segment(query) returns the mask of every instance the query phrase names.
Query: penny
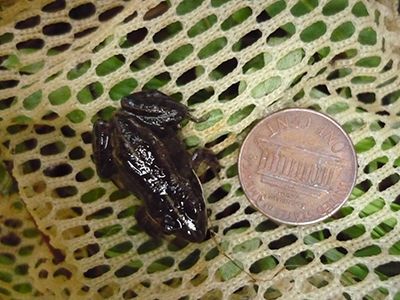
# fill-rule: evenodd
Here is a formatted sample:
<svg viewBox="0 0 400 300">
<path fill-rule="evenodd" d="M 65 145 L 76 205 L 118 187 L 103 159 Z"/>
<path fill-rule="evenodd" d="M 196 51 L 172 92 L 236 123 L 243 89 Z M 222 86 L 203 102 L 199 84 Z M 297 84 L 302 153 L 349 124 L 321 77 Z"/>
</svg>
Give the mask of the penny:
<svg viewBox="0 0 400 300">
<path fill-rule="evenodd" d="M 299 108 L 292 108 L 279 111 L 268 116 L 258 123 L 247 136 L 240 150 L 239 163 L 239 176 L 242 187 L 248 199 L 254 206 L 268 217 L 280 223 L 299 225 L 311 224 L 325 219 L 335 213 L 345 202 L 350 194 L 355 183 L 357 172 L 357 164 L 356 155 L 351 140 L 338 123 L 326 115 L 312 110 Z"/>
</svg>

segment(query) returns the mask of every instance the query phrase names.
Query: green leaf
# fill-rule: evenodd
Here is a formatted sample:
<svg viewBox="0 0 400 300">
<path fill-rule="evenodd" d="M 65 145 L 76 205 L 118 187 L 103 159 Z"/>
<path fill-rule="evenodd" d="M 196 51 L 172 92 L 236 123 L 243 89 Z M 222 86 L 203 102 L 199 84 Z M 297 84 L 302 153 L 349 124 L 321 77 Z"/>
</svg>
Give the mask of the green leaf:
<svg viewBox="0 0 400 300">
<path fill-rule="evenodd" d="M 215 54 L 225 47 L 227 44 L 227 40 L 225 37 L 221 37 L 212 41 L 201 49 L 198 53 L 198 57 L 201 59 L 204 59 L 209 57 Z"/>
<path fill-rule="evenodd" d="M 69 80 L 73 80 L 81 76 L 85 73 L 87 72 L 87 71 L 91 66 L 91 62 L 90 60 L 86 60 L 85 62 L 80 63 L 74 68 L 70 70 L 67 74 L 67 79 Z"/>
<path fill-rule="evenodd" d="M 207 115 L 207 120 L 203 122 L 197 123 L 194 126 L 196 130 L 201 131 L 211 127 L 223 118 L 223 114 L 222 110 L 218 109 L 213 109 L 215 110 L 211 110 Z"/>
<path fill-rule="evenodd" d="M 357 153 L 361 153 L 365 152 L 369 150 L 373 147 L 374 147 L 376 143 L 374 138 L 372 137 L 369 137 L 365 138 L 360 141 L 355 145 L 355 149 Z"/>
<path fill-rule="evenodd" d="M 118 100 L 132 93 L 133 90 L 138 86 L 138 82 L 133 78 L 128 78 L 119 82 L 113 86 L 110 90 L 109 95 L 112 100 Z"/>
<path fill-rule="evenodd" d="M 0 65 L 1 66 L 6 68 L 9 69 L 9 70 L 18 68 L 21 64 L 17 55 L 11 54 L 12 55 L 8 55 L 8 56 Z"/>
<path fill-rule="evenodd" d="M 221 27 L 221 29 L 225 31 L 231 29 L 231 28 L 240 24 L 244 22 L 247 18 L 251 16 L 252 12 L 251 8 L 249 7 L 245 7 L 240 9 L 235 12 L 222 22 Z"/>
<path fill-rule="evenodd" d="M 241 262 L 237 260 L 232 260 L 234 261 L 229 261 L 223 265 L 217 270 L 217 274 L 219 275 L 222 281 L 227 281 L 235 277 L 241 273 L 243 269 L 243 265 Z"/>
<path fill-rule="evenodd" d="M 327 16 L 331 16 L 336 14 L 344 10 L 348 5 L 348 0 L 331 0 L 323 7 L 322 12 L 323 14 Z"/>
<path fill-rule="evenodd" d="M 280 87 L 282 80 L 280 76 L 274 76 L 260 83 L 252 89 L 251 94 L 254 98 L 260 98 L 269 94 L 275 90 Z"/>
<path fill-rule="evenodd" d="M 83 121 L 86 117 L 86 113 L 83 111 L 79 109 L 77 109 L 72 111 L 66 115 L 69 120 L 73 123 L 79 123 Z"/>
<path fill-rule="evenodd" d="M 193 47 L 191 44 L 187 44 L 177 48 L 173 51 L 165 58 L 164 63 L 167 65 L 165 66 L 170 66 L 179 62 L 183 60 L 187 57 L 192 53 L 194 48 Z"/>
<path fill-rule="evenodd" d="M 52 105 L 59 105 L 63 104 L 67 101 L 68 101 L 71 96 L 71 91 L 69 87 L 67 86 L 63 86 L 55 90 L 48 95 L 49 100 Z"/>
<path fill-rule="evenodd" d="M 180 2 L 176 9 L 177 14 L 179 15 L 183 15 L 188 13 L 194 10 L 201 5 L 204 1 L 205 0 L 184 0 Z"/>
<path fill-rule="evenodd" d="M 300 37 L 303 42 L 311 42 L 319 38 L 325 34 L 327 30 L 327 28 L 326 24 L 322 21 L 318 21 L 314 23 L 305 28 L 300 34 Z"/>
<path fill-rule="evenodd" d="M 91 102 L 101 96 L 104 90 L 102 85 L 100 82 L 96 81 L 96 82 L 91 83 L 86 86 L 81 90 L 78 92 L 77 97 L 78 101 L 83 104 L 87 104 Z"/>
<path fill-rule="evenodd" d="M 88 192 L 84 193 L 81 197 L 81 202 L 84 203 L 91 203 L 96 201 L 105 195 L 106 191 L 104 188 L 99 187 L 93 189 Z"/>
<path fill-rule="evenodd" d="M 150 274 L 157 272 L 160 272 L 166 270 L 171 267 L 172 267 L 174 263 L 174 259 L 171 257 L 165 257 L 160 259 L 159 259 L 150 264 L 148 268 L 147 269 L 147 273 Z"/>
<path fill-rule="evenodd" d="M 250 115 L 253 110 L 254 110 L 255 106 L 254 104 L 251 104 L 237 111 L 230 116 L 227 121 L 227 124 L 231 126 L 236 124 L 243 120 L 244 119 L 249 115 Z"/>
<path fill-rule="evenodd" d="M 214 25 L 217 21 L 217 15 L 216 17 L 215 13 L 204 18 L 199 21 L 188 30 L 187 33 L 190 38 L 192 38 L 206 31 Z"/>
<path fill-rule="evenodd" d="M 293 67 L 301 63 L 305 55 L 305 53 L 304 49 L 300 48 L 293 50 L 280 59 L 277 63 L 277 69 L 281 70 L 285 70 Z"/>
<path fill-rule="evenodd" d="M 378 56 L 369 56 L 371 57 L 367 57 L 363 58 L 356 62 L 356 66 L 371 68 L 378 67 L 381 62 L 381 58 Z"/>
<path fill-rule="evenodd" d="M 365 6 L 361 1 L 359 1 L 353 6 L 352 11 L 353 14 L 358 17 L 364 17 L 369 15 L 368 12 L 368 11 Z"/>
<path fill-rule="evenodd" d="M 26 74 L 33 74 L 41 70 L 44 66 L 45 62 L 43 61 L 38 61 L 40 62 L 32 63 L 32 64 L 21 67 L 19 71 Z"/>
<path fill-rule="evenodd" d="M 233 252 L 235 253 L 240 252 L 249 252 L 253 251 L 257 249 L 262 245 L 262 241 L 258 238 L 254 238 L 249 240 L 248 240 L 237 245 L 233 248 Z"/>
<path fill-rule="evenodd" d="M 367 28 L 362 29 L 360 33 L 359 34 L 358 40 L 361 44 L 366 45 L 375 45 L 377 42 L 377 34 L 375 30 L 371 27 L 367 27 Z"/>
<path fill-rule="evenodd" d="M 124 65 L 125 61 L 125 57 L 123 55 L 119 54 L 120 55 L 115 55 L 111 57 L 99 64 L 96 68 L 96 74 L 99 76 L 105 76 L 115 71 Z"/>
<path fill-rule="evenodd" d="M 335 42 L 339 42 L 345 40 L 349 38 L 353 35 L 355 31 L 355 27 L 352 22 L 348 21 L 348 22 L 343 23 L 334 29 L 330 37 L 331 41 Z"/>
<path fill-rule="evenodd" d="M 293 16 L 294 15 L 295 17 L 299 17 L 304 15 L 310 12 L 315 9 L 318 5 L 318 0 L 299 0 L 290 10 Z"/>
</svg>

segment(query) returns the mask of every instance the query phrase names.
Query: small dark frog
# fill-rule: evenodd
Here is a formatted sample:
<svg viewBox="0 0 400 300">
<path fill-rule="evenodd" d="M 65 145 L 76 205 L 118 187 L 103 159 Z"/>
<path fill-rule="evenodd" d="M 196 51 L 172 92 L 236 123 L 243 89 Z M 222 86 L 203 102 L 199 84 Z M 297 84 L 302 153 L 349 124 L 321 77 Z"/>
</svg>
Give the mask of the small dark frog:
<svg viewBox="0 0 400 300">
<path fill-rule="evenodd" d="M 174 234 L 179 237 L 192 242 L 202 242 L 207 236 L 207 215 L 200 181 L 192 169 L 204 156 L 215 170 L 219 167 L 218 162 L 210 151 L 200 151 L 195 153 L 193 160 L 178 137 L 179 123 L 186 118 L 196 121 L 190 114 L 188 108 L 184 105 L 176 102 L 169 97 L 157 91 L 152 90 L 135 93 L 121 99 L 121 107 L 108 122 L 99 120 L 94 124 L 93 137 L 93 146 L 94 158 L 99 176 L 110 179 L 120 188 L 128 191 L 144 201 L 144 205 L 136 215 L 139 225 L 151 235 L 156 236 L 161 232 L 165 234 Z"/>
</svg>

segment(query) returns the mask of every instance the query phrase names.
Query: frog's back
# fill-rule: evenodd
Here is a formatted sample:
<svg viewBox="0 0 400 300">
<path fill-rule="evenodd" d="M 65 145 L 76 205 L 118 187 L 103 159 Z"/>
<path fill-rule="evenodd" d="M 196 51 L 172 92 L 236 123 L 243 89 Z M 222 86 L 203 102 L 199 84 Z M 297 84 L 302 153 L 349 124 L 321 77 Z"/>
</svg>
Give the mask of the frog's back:
<svg viewBox="0 0 400 300">
<path fill-rule="evenodd" d="M 199 181 L 191 168 L 190 159 L 183 146 L 175 136 L 168 139 L 160 139 L 153 131 L 134 120 L 122 114 L 113 119 L 113 127 L 115 131 L 112 141 L 116 159 L 116 164 L 119 170 L 116 180 L 128 190 L 144 200 L 147 211 L 151 218 L 162 226 L 167 233 L 184 234 L 186 239 L 195 236 L 198 241 L 206 232 L 206 221 L 205 206 Z"/>
</svg>

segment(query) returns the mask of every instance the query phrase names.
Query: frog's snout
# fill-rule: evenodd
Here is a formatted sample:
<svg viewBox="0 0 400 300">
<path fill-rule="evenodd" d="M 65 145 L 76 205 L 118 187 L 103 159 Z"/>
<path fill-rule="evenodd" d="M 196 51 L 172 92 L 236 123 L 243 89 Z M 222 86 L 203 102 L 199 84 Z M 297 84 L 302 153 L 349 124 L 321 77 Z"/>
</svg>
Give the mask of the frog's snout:
<svg viewBox="0 0 400 300">
<path fill-rule="evenodd" d="M 207 221 L 206 217 L 201 214 L 201 215 L 198 216 L 197 220 L 190 222 L 186 222 L 186 227 L 184 231 L 182 232 L 185 239 L 191 242 L 195 242 L 199 243 L 205 240 L 207 233 Z"/>
</svg>

